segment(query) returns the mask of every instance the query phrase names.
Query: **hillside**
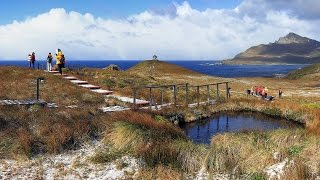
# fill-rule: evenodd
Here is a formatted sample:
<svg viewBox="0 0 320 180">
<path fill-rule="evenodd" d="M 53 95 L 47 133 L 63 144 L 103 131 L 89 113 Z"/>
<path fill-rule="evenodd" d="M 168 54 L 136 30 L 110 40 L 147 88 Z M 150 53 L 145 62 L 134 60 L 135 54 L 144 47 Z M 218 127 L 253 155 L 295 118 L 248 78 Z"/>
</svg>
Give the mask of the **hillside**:
<svg viewBox="0 0 320 180">
<path fill-rule="evenodd" d="M 320 64 L 312 64 L 314 65 L 307 66 L 301 69 L 299 69 L 290 73 L 285 77 L 289 79 L 293 79 L 310 78 L 308 79 L 320 77 Z"/>
<path fill-rule="evenodd" d="M 311 64 L 320 62 L 320 42 L 306 37 L 303 37 L 294 33 L 290 33 L 284 37 L 279 38 L 279 40 L 274 42 L 275 43 L 263 44 L 252 47 L 243 52 L 236 55 L 233 59 L 225 60 L 224 63 L 229 64 Z"/>
<path fill-rule="evenodd" d="M 191 70 L 166 62 L 157 60 L 146 60 L 132 67 L 128 70 L 128 72 L 135 73 L 146 76 L 159 76 L 171 74 L 174 75 L 200 75 L 200 73 L 195 72 Z"/>
</svg>

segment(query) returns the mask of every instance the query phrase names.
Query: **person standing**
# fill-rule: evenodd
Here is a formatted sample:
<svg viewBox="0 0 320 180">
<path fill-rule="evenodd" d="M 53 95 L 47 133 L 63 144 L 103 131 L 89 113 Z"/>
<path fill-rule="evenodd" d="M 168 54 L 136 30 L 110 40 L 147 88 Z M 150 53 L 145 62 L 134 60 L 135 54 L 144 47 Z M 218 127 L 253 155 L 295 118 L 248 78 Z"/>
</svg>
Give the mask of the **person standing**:
<svg viewBox="0 0 320 180">
<path fill-rule="evenodd" d="M 30 54 L 28 54 L 29 69 L 30 67 L 31 69 L 31 65 L 32 63 L 31 64 L 32 55 Z"/>
<path fill-rule="evenodd" d="M 268 88 L 266 86 L 264 89 L 264 98 L 267 98 L 268 94 Z"/>
<path fill-rule="evenodd" d="M 52 69 L 52 62 L 53 58 L 51 53 L 49 53 L 47 57 L 47 71 L 51 71 Z"/>
<path fill-rule="evenodd" d="M 62 75 L 62 71 L 63 65 L 62 60 L 63 62 L 63 56 L 65 55 L 63 55 L 61 50 L 59 49 L 57 49 L 56 54 L 56 65 L 57 63 L 59 73 Z"/>
<path fill-rule="evenodd" d="M 36 52 L 32 52 L 31 57 L 31 62 L 33 70 L 35 68 L 34 65 L 36 60 L 35 53 Z M 31 65 L 30 66 L 31 68 Z"/>
<path fill-rule="evenodd" d="M 282 94 L 283 92 L 281 88 L 279 88 L 279 93 L 278 91 L 279 97 L 280 98 L 282 98 Z"/>
</svg>

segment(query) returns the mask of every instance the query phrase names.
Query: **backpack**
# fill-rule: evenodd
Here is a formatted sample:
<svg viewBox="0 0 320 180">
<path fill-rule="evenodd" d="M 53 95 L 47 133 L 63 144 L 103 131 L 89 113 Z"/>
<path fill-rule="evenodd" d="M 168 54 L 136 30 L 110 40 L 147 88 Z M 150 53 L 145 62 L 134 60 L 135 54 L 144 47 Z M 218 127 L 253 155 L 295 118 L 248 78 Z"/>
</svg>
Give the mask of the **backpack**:
<svg viewBox="0 0 320 180">
<path fill-rule="evenodd" d="M 47 62 L 50 63 L 52 63 L 53 57 L 52 56 L 48 56 L 47 58 Z"/>
<path fill-rule="evenodd" d="M 65 57 L 62 53 L 61 58 L 61 63 L 64 64 L 65 64 Z"/>
</svg>

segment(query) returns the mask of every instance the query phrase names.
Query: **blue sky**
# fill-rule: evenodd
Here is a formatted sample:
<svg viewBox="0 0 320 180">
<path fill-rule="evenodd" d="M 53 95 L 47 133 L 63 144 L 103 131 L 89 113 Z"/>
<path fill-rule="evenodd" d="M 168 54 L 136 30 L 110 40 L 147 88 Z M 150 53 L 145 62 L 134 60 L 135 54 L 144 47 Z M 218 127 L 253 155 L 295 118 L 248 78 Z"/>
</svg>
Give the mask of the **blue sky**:
<svg viewBox="0 0 320 180">
<path fill-rule="evenodd" d="M 175 3 L 181 3 L 184 1 L 182 0 L 114 0 L 46 0 L 1 0 L 0 24 L 5 24 L 10 23 L 14 20 L 21 21 L 29 17 L 35 16 L 41 13 L 47 12 L 53 8 L 63 8 L 67 11 L 75 11 L 81 13 L 90 13 L 96 16 L 106 18 L 124 18 L 132 14 L 135 14 L 147 10 L 162 10 L 171 7 Z M 240 0 L 188 0 L 189 4 L 194 8 L 200 10 L 204 10 L 208 8 L 233 8 L 240 4 Z"/>
<path fill-rule="evenodd" d="M 254 45 L 271 43 L 291 32 L 320 41 L 320 0 L 202 0 L 121 0 L 108 1 L 98 0 L 13 0 L 1 0 L 0 23 L 0 60 L 25 59 L 27 54 L 35 50 L 38 59 L 44 59 L 48 52 L 53 52 L 59 47 L 69 59 L 80 60 L 88 60 L 93 59 L 97 60 L 110 59 L 115 60 L 146 59 L 150 58 L 155 54 L 162 60 L 217 60 L 233 58 L 237 54 Z"/>
</svg>

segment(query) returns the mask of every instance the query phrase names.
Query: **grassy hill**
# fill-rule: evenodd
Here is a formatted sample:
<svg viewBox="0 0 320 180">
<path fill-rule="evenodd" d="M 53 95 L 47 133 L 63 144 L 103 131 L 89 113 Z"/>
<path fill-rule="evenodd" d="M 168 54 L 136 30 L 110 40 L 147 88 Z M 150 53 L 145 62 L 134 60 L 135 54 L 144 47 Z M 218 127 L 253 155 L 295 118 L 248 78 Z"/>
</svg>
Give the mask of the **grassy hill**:
<svg viewBox="0 0 320 180">
<path fill-rule="evenodd" d="M 200 75 L 200 73 L 195 72 L 189 69 L 184 68 L 177 65 L 162 61 L 156 60 L 146 60 L 132 67 L 127 71 L 133 73 L 134 73 L 146 76 L 159 76 L 171 74 L 174 75 Z"/>
<path fill-rule="evenodd" d="M 293 79 L 310 78 L 315 78 L 319 76 L 320 76 L 320 63 L 316 64 L 315 64 L 308 66 L 307 66 L 301 69 L 299 69 L 290 73 L 285 77 L 289 79 Z"/>
</svg>

